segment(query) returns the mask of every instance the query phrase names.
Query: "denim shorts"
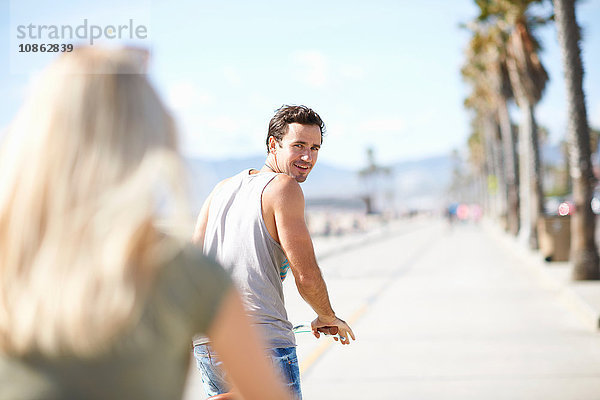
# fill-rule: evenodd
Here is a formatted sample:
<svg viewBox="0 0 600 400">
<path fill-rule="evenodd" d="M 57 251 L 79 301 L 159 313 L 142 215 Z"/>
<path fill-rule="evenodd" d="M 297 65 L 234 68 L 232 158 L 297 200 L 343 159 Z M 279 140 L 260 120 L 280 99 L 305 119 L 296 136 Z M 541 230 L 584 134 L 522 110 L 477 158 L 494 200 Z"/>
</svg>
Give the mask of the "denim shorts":
<svg viewBox="0 0 600 400">
<path fill-rule="evenodd" d="M 209 345 L 194 345 L 194 356 L 196 360 L 197 368 L 201 371 L 204 390 L 208 396 L 214 396 L 218 394 L 227 392 L 229 388 L 226 375 L 221 366 L 222 364 L 219 357 Z M 284 382 L 295 395 L 298 400 L 302 399 L 300 384 L 300 375 L 298 361 L 295 347 L 286 347 L 268 349 L 275 368 L 279 370 Z"/>
</svg>

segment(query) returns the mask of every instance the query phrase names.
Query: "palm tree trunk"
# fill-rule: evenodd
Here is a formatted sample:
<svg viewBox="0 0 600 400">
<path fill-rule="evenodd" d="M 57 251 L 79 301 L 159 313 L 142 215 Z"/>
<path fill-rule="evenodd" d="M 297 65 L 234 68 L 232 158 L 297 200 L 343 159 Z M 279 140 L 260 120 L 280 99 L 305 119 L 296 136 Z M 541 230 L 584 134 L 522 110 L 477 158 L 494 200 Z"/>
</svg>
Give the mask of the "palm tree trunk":
<svg viewBox="0 0 600 400">
<path fill-rule="evenodd" d="M 498 117 L 500 125 L 504 158 L 504 173 L 506 185 L 507 211 L 507 219 L 508 231 L 513 235 L 517 235 L 519 230 L 519 191 L 518 160 L 511 121 L 506 101 L 500 101 L 498 109 Z"/>
<path fill-rule="evenodd" d="M 504 167 L 505 159 L 501 143 L 498 138 L 499 131 L 499 127 L 495 119 L 493 123 L 492 142 L 493 150 L 495 154 L 494 163 L 494 168 L 497 179 L 497 191 L 496 196 L 498 203 L 499 216 L 502 222 L 503 228 L 506 229 L 507 225 L 507 189 L 505 171 Z"/>
<path fill-rule="evenodd" d="M 480 198 L 486 215 L 495 216 L 495 207 L 494 194 L 490 192 L 489 183 L 489 176 L 493 173 L 491 169 L 492 168 L 491 161 L 492 156 L 487 140 L 484 140 L 485 146 L 485 161 L 481 168 L 476 168 L 475 173 L 479 184 Z"/>
<path fill-rule="evenodd" d="M 530 248 L 535 249 L 539 249 L 538 230 L 538 224 L 543 216 L 544 202 L 543 182 L 541 161 L 538 136 L 537 128 L 537 124 L 534 113 L 534 106 L 530 103 L 526 110 L 525 116 L 528 120 L 528 127 L 530 139 L 531 168 L 532 178 L 530 190 L 531 190 L 531 217 L 530 221 L 531 227 L 529 242 Z"/>
<path fill-rule="evenodd" d="M 537 125 L 534 114 L 534 105 L 526 88 L 526 84 L 522 81 L 516 59 L 512 57 L 507 60 L 507 68 L 517 103 L 521 111 L 521 123 L 519 127 L 519 170 L 520 182 L 519 186 L 521 223 L 519 233 L 522 240 L 527 242 L 530 248 L 535 250 L 539 248 L 537 229 L 538 222 L 542 215 L 543 203 L 542 179 L 537 130 Z"/>
<path fill-rule="evenodd" d="M 498 215 L 497 188 L 493 188 L 490 184 L 492 180 L 496 180 L 496 174 L 495 167 L 497 154 L 495 153 L 492 141 L 492 133 L 491 131 L 493 122 L 492 122 L 491 118 L 486 116 L 483 120 L 482 127 L 484 137 L 483 140 L 485 155 L 485 162 L 483 174 L 485 177 L 487 184 L 488 211 L 495 219 Z"/>
<path fill-rule="evenodd" d="M 572 276 L 574 280 L 600 279 L 599 257 L 595 241 L 595 216 L 591 209 L 591 202 L 595 180 L 592 169 L 589 130 L 583 88 L 583 70 L 580 53 L 579 42 L 580 37 L 579 30 L 576 20 L 573 0 L 554 0 L 559 42 L 561 49 L 565 78 L 568 107 L 568 132 L 570 171 L 573 184 L 573 193 L 576 211 L 571 220 L 571 260 L 573 264 L 573 272 Z"/>
<path fill-rule="evenodd" d="M 539 248 L 537 227 L 539 221 L 542 216 L 543 204 L 541 165 L 539 150 L 537 130 L 537 125 L 534 114 L 534 108 L 525 97 L 519 100 L 521 111 L 522 120 L 519 128 L 519 151 L 520 155 L 519 170 L 520 174 L 521 224 L 520 234 L 524 240 L 528 243 L 530 248 L 535 250 Z"/>
<path fill-rule="evenodd" d="M 519 137 L 518 142 L 519 164 L 519 179 L 520 183 L 519 188 L 520 207 L 519 212 L 520 221 L 519 238 L 523 241 L 527 241 L 530 236 L 530 230 L 531 226 L 529 222 L 530 220 L 531 205 L 530 191 L 531 181 L 529 148 L 528 144 L 529 140 L 526 129 L 520 123 L 518 130 Z"/>
<path fill-rule="evenodd" d="M 503 166 L 503 158 L 502 149 L 499 145 L 497 137 L 498 127 L 494 119 L 491 115 L 485 119 L 485 124 L 484 128 L 486 153 L 488 154 L 487 161 L 488 176 L 492 177 L 495 181 L 495 190 L 491 197 L 493 208 L 493 216 L 504 221 L 506 212 L 506 204 L 505 197 L 506 189 Z"/>
</svg>

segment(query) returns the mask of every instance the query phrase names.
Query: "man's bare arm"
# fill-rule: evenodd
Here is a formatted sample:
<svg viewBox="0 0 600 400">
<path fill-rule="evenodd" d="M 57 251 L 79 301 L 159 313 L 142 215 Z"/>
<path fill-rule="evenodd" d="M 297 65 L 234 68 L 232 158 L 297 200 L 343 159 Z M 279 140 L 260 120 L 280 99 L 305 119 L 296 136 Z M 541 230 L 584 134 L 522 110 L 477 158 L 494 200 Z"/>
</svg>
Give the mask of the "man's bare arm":
<svg viewBox="0 0 600 400">
<path fill-rule="evenodd" d="M 354 339 L 354 335 L 348 325 L 336 316 L 331 306 L 327 288 L 320 269 L 317 263 L 311 238 L 304 217 L 304 197 L 301 189 L 296 181 L 286 175 L 279 175 L 265 190 L 263 194 L 263 210 L 272 209 L 276 227 L 277 237 L 289 261 L 299 293 L 318 315 L 317 319 L 313 323 L 313 331 L 318 338 L 317 329 L 323 327 L 337 327 L 340 335 L 348 339 L 342 343 L 349 343 L 348 334 Z"/>
</svg>

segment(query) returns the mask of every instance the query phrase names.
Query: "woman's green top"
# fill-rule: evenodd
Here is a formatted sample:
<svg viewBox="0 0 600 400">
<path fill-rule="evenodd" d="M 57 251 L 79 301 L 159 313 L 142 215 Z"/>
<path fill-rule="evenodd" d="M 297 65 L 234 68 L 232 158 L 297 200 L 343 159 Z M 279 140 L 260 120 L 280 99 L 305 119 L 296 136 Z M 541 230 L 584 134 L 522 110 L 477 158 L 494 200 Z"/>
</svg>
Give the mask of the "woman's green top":
<svg viewBox="0 0 600 400">
<path fill-rule="evenodd" d="M 204 257 L 200 250 L 190 245 L 184 249 L 171 261 L 160 270 L 146 300 L 141 317 L 135 324 L 124 331 L 108 350 L 88 359 L 65 356 L 53 359 L 34 354 L 24 357 L 16 358 L 0 354 L 0 400 L 67 399 L 181 399 L 190 362 L 192 336 L 197 333 L 204 333 L 209 328 L 221 303 L 231 284 L 230 278 L 220 266 Z"/>
</svg>

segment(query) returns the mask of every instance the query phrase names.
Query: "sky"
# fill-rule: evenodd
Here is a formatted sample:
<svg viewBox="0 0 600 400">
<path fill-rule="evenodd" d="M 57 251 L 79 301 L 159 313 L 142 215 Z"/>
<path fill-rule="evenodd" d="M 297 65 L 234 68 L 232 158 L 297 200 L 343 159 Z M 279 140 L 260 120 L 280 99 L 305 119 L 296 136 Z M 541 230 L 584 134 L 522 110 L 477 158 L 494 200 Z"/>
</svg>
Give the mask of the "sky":
<svg viewBox="0 0 600 400">
<path fill-rule="evenodd" d="M 327 130 L 319 160 L 341 167 L 357 169 L 366 165 L 366 148 L 372 147 L 379 163 L 384 164 L 449 154 L 452 150 L 464 148 L 470 132 L 469 117 L 462 104 L 469 90 L 459 75 L 470 33 L 458 27 L 478 14 L 473 0 L 409 0 L 275 2 L 271 1 L 173 1 L 145 0 L 84 2 L 72 0 L 41 1 L 35 0 L 3 0 L 0 6 L 0 88 L 0 131 L 8 126 L 39 73 L 56 54 L 18 53 L 18 44 L 41 43 L 32 37 L 18 38 L 18 25 L 81 26 L 84 22 L 104 28 L 119 25 L 144 26 L 146 37 L 127 37 L 127 29 L 120 39 L 98 39 L 94 45 L 126 44 L 147 47 L 151 53 L 149 77 L 176 119 L 181 137 L 182 150 L 187 156 L 208 159 L 230 159 L 266 154 L 265 140 L 268 123 L 275 109 L 284 104 L 304 104 L 318 112 L 325 122 Z M 550 140 L 555 143 L 564 138 L 566 126 L 566 104 L 560 55 L 555 28 L 552 24 L 538 31 L 544 48 L 541 57 L 551 79 L 536 112 L 538 122 L 550 131 Z M 583 59 L 586 70 L 584 85 L 590 125 L 600 128 L 600 41 L 600 0 L 581 0 L 577 10 L 578 21 L 583 28 Z M 87 39 L 64 40 L 60 43 L 89 42 L 89 30 Z"/>
</svg>

